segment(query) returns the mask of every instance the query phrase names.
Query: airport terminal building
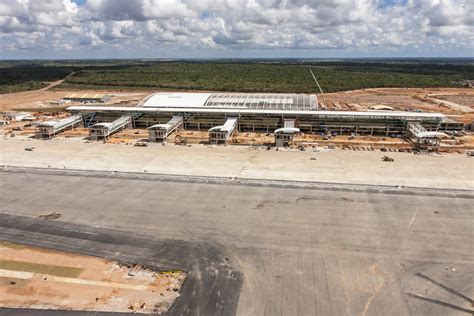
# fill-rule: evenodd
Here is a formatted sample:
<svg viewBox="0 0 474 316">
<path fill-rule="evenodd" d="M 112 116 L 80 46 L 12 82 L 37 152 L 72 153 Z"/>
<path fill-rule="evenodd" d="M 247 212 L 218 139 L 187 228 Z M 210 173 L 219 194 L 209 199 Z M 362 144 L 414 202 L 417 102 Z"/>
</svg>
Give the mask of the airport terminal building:
<svg viewBox="0 0 474 316">
<path fill-rule="evenodd" d="M 135 107 L 97 106 L 72 106 L 67 109 L 70 113 L 83 115 L 85 126 L 94 129 L 94 125 L 104 128 L 104 123 L 111 123 L 106 125 L 119 130 L 130 126 L 164 131 L 159 135 L 166 135 L 178 127 L 191 130 L 207 131 L 225 139 L 235 131 L 278 133 L 289 135 L 296 132 L 313 133 L 325 133 L 329 132 L 344 133 L 391 135 L 395 134 L 404 135 L 410 131 L 421 133 L 437 131 L 461 130 L 464 124 L 448 119 L 445 115 L 437 113 L 376 110 L 362 111 L 332 111 L 321 109 L 316 95 L 302 94 L 265 94 L 243 93 L 156 93 L 148 96 Z"/>
</svg>

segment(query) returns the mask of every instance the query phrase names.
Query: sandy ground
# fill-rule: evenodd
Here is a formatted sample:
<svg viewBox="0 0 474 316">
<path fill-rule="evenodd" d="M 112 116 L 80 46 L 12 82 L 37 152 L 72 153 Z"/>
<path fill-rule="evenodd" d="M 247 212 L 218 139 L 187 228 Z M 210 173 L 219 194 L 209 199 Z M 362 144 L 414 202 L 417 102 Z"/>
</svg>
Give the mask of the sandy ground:
<svg viewBox="0 0 474 316">
<path fill-rule="evenodd" d="M 441 156 L 415 155 L 411 153 L 370 151 L 330 150 L 323 149 L 319 152 L 291 150 L 267 150 L 263 147 L 237 146 L 218 146 L 194 145 L 190 147 L 171 144 L 164 146 L 158 144 L 145 147 L 138 147 L 122 144 L 104 144 L 100 142 L 86 142 L 77 138 L 57 138 L 46 141 L 18 137 L 12 138 L 0 139 L 0 165 L 70 169 L 119 171 L 208 176 L 300 181 L 316 181 L 333 183 L 414 186 L 419 187 L 463 189 L 474 189 L 474 159 L 464 154 L 446 154 Z M 394 158 L 395 162 L 385 162 L 380 160 L 384 154 Z M 35 151 L 24 151 L 25 146 L 35 146 Z"/>
<path fill-rule="evenodd" d="M 429 112 L 440 112 L 449 115 L 461 115 L 461 120 L 467 123 L 474 119 L 473 113 L 467 113 L 463 111 L 456 110 L 445 105 L 433 102 L 432 98 L 436 98 L 456 103 L 474 110 L 474 89 L 466 88 L 462 89 L 450 88 L 405 88 L 379 88 L 375 89 L 369 89 L 357 90 L 335 93 L 329 93 L 325 95 L 329 109 L 342 110 L 365 110 L 376 105 L 387 105 L 399 110 L 409 110 L 417 109 Z M 322 97 L 318 98 L 322 103 Z"/>
<path fill-rule="evenodd" d="M 27 109 L 31 110 L 36 109 L 39 111 L 46 108 L 64 108 L 73 105 L 72 103 L 59 105 L 55 102 L 66 96 L 77 92 L 79 91 L 67 90 L 51 90 L 43 88 L 42 90 L 29 91 L 7 94 L 0 94 L 0 111 L 5 111 L 23 109 Z M 80 90 L 80 93 L 95 94 L 109 94 L 113 96 L 109 103 L 119 106 L 132 105 L 136 104 L 148 94 L 143 92 L 124 92 L 97 90 Z"/>
<path fill-rule="evenodd" d="M 40 309 L 61 309 L 96 311 L 153 313 L 159 311 L 165 312 L 176 298 L 186 275 L 182 272 L 176 271 L 166 274 L 158 273 L 144 267 L 117 263 L 113 261 L 75 254 L 0 242 L 0 307 L 16 307 Z"/>
</svg>

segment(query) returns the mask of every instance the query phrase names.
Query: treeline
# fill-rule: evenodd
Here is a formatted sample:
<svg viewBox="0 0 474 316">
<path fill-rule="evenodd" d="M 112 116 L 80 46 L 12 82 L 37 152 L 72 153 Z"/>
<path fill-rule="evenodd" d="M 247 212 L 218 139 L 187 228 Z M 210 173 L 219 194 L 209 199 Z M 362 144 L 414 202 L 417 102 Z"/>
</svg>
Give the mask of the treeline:
<svg viewBox="0 0 474 316">
<path fill-rule="evenodd" d="M 111 71 L 123 69 L 128 69 L 132 67 L 146 66 L 147 64 L 136 62 L 119 62 L 107 61 L 101 62 L 79 61 L 75 62 L 67 61 L 46 62 L 10 61 L 0 61 L 0 93 L 6 93 L 40 89 L 45 86 L 46 82 L 50 82 L 60 80 L 64 78 L 72 72 L 81 71 L 94 71 L 98 69 L 105 71 Z"/>
<path fill-rule="evenodd" d="M 84 70 L 68 80 L 63 87 L 78 87 L 82 85 L 90 87 L 106 86 L 179 90 L 203 90 L 226 91 L 259 92 L 286 92 L 305 93 L 314 92 L 317 88 L 308 70 L 312 69 L 320 83 L 327 92 L 341 91 L 364 88 L 387 87 L 453 87 L 460 86 L 459 82 L 472 76 L 474 67 L 470 66 L 459 67 L 455 65 L 448 67 L 442 65 L 426 67 L 417 65 L 397 65 L 348 63 L 341 65 L 336 63 L 326 64 L 278 64 L 256 63 L 196 63 L 175 62 L 157 64 L 144 67 L 133 67 L 110 71 L 94 70 Z"/>
<path fill-rule="evenodd" d="M 0 93 L 5 93 L 39 89 L 45 85 L 44 82 L 60 80 L 73 71 L 72 68 L 66 67 L 48 67 L 40 65 L 30 64 L 21 64 L 19 65 L 14 65 L 10 67 L 0 67 Z"/>
<path fill-rule="evenodd" d="M 74 71 L 75 75 L 69 78 L 58 88 L 63 89 L 144 89 L 232 91 L 253 92 L 273 92 L 306 93 L 316 92 L 317 88 L 308 70 L 313 71 L 326 92 L 333 92 L 364 88 L 387 87 L 461 87 L 463 80 L 474 80 L 474 66 L 471 60 L 464 64 L 421 61 L 398 61 L 394 60 L 380 61 L 292 61 L 238 61 L 227 60 L 225 61 L 179 61 L 171 62 L 149 61 L 62 61 L 30 63 L 22 62 L 0 62 L 0 92 L 6 92 L 13 87 L 20 90 L 36 89 L 45 81 L 59 80 Z"/>
</svg>

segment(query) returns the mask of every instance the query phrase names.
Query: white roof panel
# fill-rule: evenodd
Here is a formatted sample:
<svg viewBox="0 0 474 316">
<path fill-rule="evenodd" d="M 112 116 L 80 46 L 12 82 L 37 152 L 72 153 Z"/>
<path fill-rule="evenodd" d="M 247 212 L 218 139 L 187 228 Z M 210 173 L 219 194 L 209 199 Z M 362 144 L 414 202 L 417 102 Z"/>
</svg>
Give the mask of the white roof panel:
<svg viewBox="0 0 474 316">
<path fill-rule="evenodd" d="M 299 133 L 300 131 L 300 129 L 299 128 L 289 127 L 285 127 L 277 129 L 273 132 L 276 134 L 281 133 Z"/>
<path fill-rule="evenodd" d="M 142 106 L 146 108 L 148 107 L 155 108 L 181 107 L 192 108 L 196 108 L 203 107 L 207 100 L 212 94 L 210 93 L 156 93 L 147 99 L 145 103 Z"/>
<path fill-rule="evenodd" d="M 438 132 L 424 131 L 426 132 L 421 132 L 417 134 L 416 133 L 416 137 L 420 138 L 427 137 L 432 137 L 445 138 L 449 137 L 446 133 Z"/>
</svg>

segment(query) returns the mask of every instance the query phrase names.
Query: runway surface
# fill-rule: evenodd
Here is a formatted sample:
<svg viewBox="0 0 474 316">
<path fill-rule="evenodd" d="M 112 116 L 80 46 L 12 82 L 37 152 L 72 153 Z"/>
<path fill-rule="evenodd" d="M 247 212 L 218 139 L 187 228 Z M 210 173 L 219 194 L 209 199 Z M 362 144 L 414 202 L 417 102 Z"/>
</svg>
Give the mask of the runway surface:
<svg viewBox="0 0 474 316">
<path fill-rule="evenodd" d="M 169 314 L 280 315 L 461 315 L 472 314 L 472 299 L 474 295 L 474 230 L 473 191 L 467 191 L 314 184 L 255 181 L 245 182 L 203 178 L 173 179 L 150 175 L 30 169 L 0 170 L 0 239 L 15 241 L 107 257 L 124 261 L 132 261 L 164 267 L 181 268 L 191 272 L 191 277 Z M 52 212 L 63 214 L 57 221 L 40 220 L 36 217 Z M 0 310 L 13 315 L 14 311 Z"/>
</svg>

